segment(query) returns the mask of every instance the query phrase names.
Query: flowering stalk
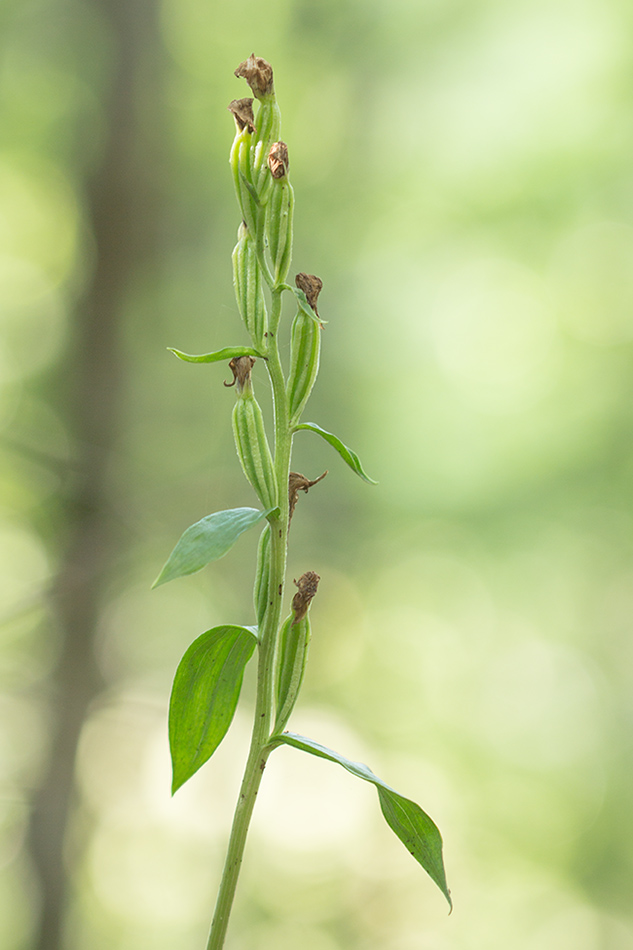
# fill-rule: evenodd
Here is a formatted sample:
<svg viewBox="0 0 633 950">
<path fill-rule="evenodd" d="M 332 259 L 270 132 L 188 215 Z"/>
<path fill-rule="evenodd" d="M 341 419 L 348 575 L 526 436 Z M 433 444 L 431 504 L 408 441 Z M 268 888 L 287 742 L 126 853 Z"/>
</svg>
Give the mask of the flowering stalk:
<svg viewBox="0 0 633 950">
<path fill-rule="evenodd" d="M 286 744 L 338 764 L 376 787 L 386 821 L 451 902 L 443 868 L 441 835 L 432 821 L 418 805 L 394 791 L 362 764 L 353 762 L 308 738 L 284 731 L 299 696 L 310 639 L 309 609 L 321 578 L 312 570 L 298 578 L 289 616 L 282 620 L 289 527 L 301 491 L 307 492 L 328 473 L 311 480 L 290 470 L 293 437 L 299 430 L 312 431 L 330 444 L 357 475 L 371 483 L 356 454 L 331 433 L 314 424 L 300 421 L 318 374 L 322 326 L 316 305 L 323 284 L 317 276 L 298 273 L 294 288 L 286 282 L 292 255 L 294 195 L 289 179 L 288 147 L 279 139 L 280 119 L 270 64 L 253 55 L 236 69 L 236 76 L 246 79 L 260 106 L 255 117 L 252 98 L 235 100 L 229 106 L 238 127 L 229 160 L 242 221 L 232 259 L 236 299 L 252 345 L 231 347 L 195 357 L 173 349 L 181 360 L 212 363 L 228 359 L 236 395 L 233 417 L 235 444 L 241 467 L 263 508 L 237 508 L 208 515 L 185 531 L 156 580 L 155 586 L 196 571 L 226 553 L 244 530 L 265 521 L 259 544 L 253 597 L 257 626 L 229 624 L 207 630 L 190 645 L 176 671 L 170 705 L 169 732 L 173 769 L 173 793 L 209 759 L 227 732 L 238 702 L 244 667 L 257 651 L 257 689 L 251 743 L 236 807 L 207 950 L 223 948 L 252 812 L 268 758 L 277 745 Z M 265 362 L 273 397 L 274 434 L 271 450 L 260 407 L 254 393 L 251 371 L 257 358 Z M 286 379 L 278 352 L 283 294 L 292 296 L 297 310 L 290 331 L 290 368 Z"/>
</svg>

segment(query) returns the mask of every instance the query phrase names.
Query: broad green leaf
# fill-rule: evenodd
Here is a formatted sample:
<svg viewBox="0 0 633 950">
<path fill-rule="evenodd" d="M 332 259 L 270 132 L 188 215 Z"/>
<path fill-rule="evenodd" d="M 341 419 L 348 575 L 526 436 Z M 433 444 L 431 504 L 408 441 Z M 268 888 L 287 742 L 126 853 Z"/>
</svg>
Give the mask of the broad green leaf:
<svg viewBox="0 0 633 950">
<path fill-rule="evenodd" d="M 295 426 L 295 431 L 302 430 L 306 430 L 314 432 L 319 435 L 335 449 L 350 468 L 365 481 L 370 484 L 377 484 L 377 482 L 368 476 L 363 469 L 361 461 L 355 452 L 349 448 L 335 435 L 323 429 L 315 423 L 302 423 Z"/>
<path fill-rule="evenodd" d="M 198 355 L 187 354 L 174 348 L 166 348 L 181 360 L 196 363 L 208 363 L 224 361 L 229 361 L 234 358 L 239 358 L 245 356 L 262 356 L 255 348 L 244 346 L 238 347 L 228 347 L 221 350 L 210 353 Z"/>
<path fill-rule="evenodd" d="M 173 770 L 172 795 L 209 759 L 224 737 L 232 720 L 237 705 L 245 667 L 253 653 L 257 642 L 256 629 L 234 625 L 223 625 L 211 629 L 196 639 L 186 651 L 178 667 L 173 684 L 169 712 L 169 738 Z"/>
<path fill-rule="evenodd" d="M 391 828 L 412 855 L 427 872 L 443 893 L 452 909 L 452 902 L 446 879 L 442 854 L 442 839 L 438 828 L 427 814 L 414 802 L 400 795 L 375 775 L 365 764 L 352 761 L 308 738 L 285 731 L 274 740 L 336 763 L 340 765 L 352 774 L 375 785 L 379 796 L 382 813 Z"/>
<path fill-rule="evenodd" d="M 241 534 L 268 516 L 277 509 L 271 508 L 263 511 L 251 508 L 236 508 L 213 513 L 187 528 L 176 545 L 154 583 L 153 589 L 173 579 L 197 572 L 207 564 L 224 556 L 230 549 Z"/>
</svg>

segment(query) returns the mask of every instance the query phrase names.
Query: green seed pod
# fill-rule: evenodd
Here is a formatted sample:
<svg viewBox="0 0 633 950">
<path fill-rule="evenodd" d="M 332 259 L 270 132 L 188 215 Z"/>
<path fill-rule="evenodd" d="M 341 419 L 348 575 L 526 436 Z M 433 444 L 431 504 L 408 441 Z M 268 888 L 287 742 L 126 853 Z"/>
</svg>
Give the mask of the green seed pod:
<svg viewBox="0 0 633 950">
<path fill-rule="evenodd" d="M 237 398 L 233 413 L 233 426 L 236 448 L 244 473 L 266 509 L 277 506 L 277 488 L 272 458 L 267 439 L 260 407 L 251 392 L 244 390 L 243 394 Z"/>
<path fill-rule="evenodd" d="M 285 176 L 279 180 L 272 180 L 272 188 L 270 198 L 266 207 L 266 228 L 274 278 L 277 284 L 282 283 L 286 278 L 291 261 L 292 249 L 292 225 L 294 202 L 294 192 L 290 183 Z"/>
<path fill-rule="evenodd" d="M 290 424 L 296 424 L 301 415 L 314 384 L 319 368 L 321 326 L 317 318 L 309 316 L 305 311 L 299 310 L 293 322 L 291 333 L 291 354 L 290 369 L 287 384 L 287 390 Z"/>
<path fill-rule="evenodd" d="M 278 140 L 280 132 L 280 111 L 274 96 L 261 101 L 256 122 L 256 131 L 251 145 L 252 155 L 253 180 L 262 204 L 266 203 L 272 182 L 268 171 L 267 164 L 268 153 L 273 142 Z"/>
<path fill-rule="evenodd" d="M 268 605 L 270 574 L 270 546 L 271 530 L 270 525 L 267 525 L 262 532 L 259 542 L 257 560 L 257 568 L 254 589 L 254 603 L 256 616 L 258 625 L 262 624 Z"/>
<path fill-rule="evenodd" d="M 243 223 L 238 230 L 238 242 L 233 252 L 233 275 L 236 297 L 242 318 L 255 346 L 260 350 L 265 349 L 265 337 L 267 329 L 267 313 L 261 273 L 254 243 Z"/>
<path fill-rule="evenodd" d="M 308 617 L 296 622 L 293 613 L 284 622 L 279 635 L 279 649 L 276 676 L 276 705 L 277 711 L 274 732 L 282 730 L 285 726 L 296 702 L 303 678 L 307 657 L 307 653 L 311 635 L 310 624 Z"/>
<path fill-rule="evenodd" d="M 230 155 L 230 164 L 233 175 L 236 194 L 243 218 L 250 233 L 255 235 L 260 210 L 259 203 L 256 197 L 256 192 L 252 182 L 252 175 L 250 165 L 250 149 L 252 137 L 252 132 L 247 124 L 235 137 Z"/>
</svg>

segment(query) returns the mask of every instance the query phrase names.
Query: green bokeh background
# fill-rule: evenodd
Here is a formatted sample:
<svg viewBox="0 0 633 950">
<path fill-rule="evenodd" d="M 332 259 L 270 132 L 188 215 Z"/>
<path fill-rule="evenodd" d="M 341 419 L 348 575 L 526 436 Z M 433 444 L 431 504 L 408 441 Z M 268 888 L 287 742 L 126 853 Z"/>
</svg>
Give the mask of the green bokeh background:
<svg viewBox="0 0 633 950">
<path fill-rule="evenodd" d="M 379 484 L 367 487 L 308 432 L 297 435 L 295 467 L 312 478 L 328 467 L 330 476 L 299 503 L 293 526 L 289 578 L 314 569 L 323 578 L 312 610 L 313 640 L 305 687 L 291 727 L 359 760 L 425 808 L 442 829 L 455 913 L 382 822 L 373 790 L 332 766 L 287 749 L 274 752 L 258 803 L 229 937 L 233 950 L 629 950 L 633 945 L 632 671 L 633 557 L 631 479 L 633 472 L 633 12 L 626 0 L 278 0 L 221 4 L 216 0 L 138 1 L 154 25 L 141 54 L 150 65 L 134 88 L 151 191 L 152 246 L 121 295 L 117 435 L 103 463 L 115 542 L 107 576 L 98 578 L 100 608 L 94 647 L 103 684 L 81 732 L 64 862 L 70 881 L 63 950 L 198 950 L 204 946 L 249 733 L 252 677 L 228 737 L 210 764 L 171 800 L 166 714 L 172 672 L 190 641 L 216 623 L 253 623 L 250 586 L 257 538 L 245 535 L 228 557 L 198 575 L 150 592 L 150 585 L 181 530 L 211 511 L 255 503 L 234 456 L 224 367 L 180 364 L 165 347 L 200 352 L 246 342 L 233 297 L 230 258 L 238 222 L 227 159 L 234 129 L 226 104 L 248 91 L 232 72 L 253 50 L 273 63 L 296 196 L 294 268 L 322 276 L 323 366 L 306 415 L 350 444 Z M 77 449 L 62 410 L 60 377 L 76 344 L 76 314 L 97 266 L 85 187 L 102 158 L 107 122 L 105 103 L 117 62 L 115 2 L 6 0 L 0 12 L 0 420 L 3 432 L 0 496 L 1 687 L 0 944 L 6 950 L 34 948 L 39 906 L 37 879 L 27 845 L 30 802 L 45 769 L 57 701 L 50 688 L 63 637 L 46 599 L 64 555 L 63 486 Z M 256 391 L 266 405 L 269 387 L 258 365 Z"/>
</svg>

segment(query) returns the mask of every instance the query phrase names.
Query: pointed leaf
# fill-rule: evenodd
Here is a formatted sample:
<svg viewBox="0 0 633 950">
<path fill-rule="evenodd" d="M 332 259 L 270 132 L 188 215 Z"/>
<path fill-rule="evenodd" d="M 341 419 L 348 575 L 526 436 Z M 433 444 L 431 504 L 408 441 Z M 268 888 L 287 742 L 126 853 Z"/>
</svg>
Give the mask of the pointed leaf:
<svg viewBox="0 0 633 950">
<path fill-rule="evenodd" d="M 252 184 L 248 180 L 242 171 L 240 171 L 240 178 L 257 206 L 261 205 L 260 199 L 258 194 L 256 190 Z"/>
<path fill-rule="evenodd" d="M 169 738 L 173 771 L 172 794 L 208 760 L 219 745 L 230 726 L 238 701 L 245 666 L 253 653 L 257 642 L 256 629 L 234 625 L 223 625 L 211 629 L 196 639 L 186 651 L 178 667 L 173 684 L 169 712 Z"/>
<path fill-rule="evenodd" d="M 238 347 L 228 347 L 221 350 L 210 353 L 198 355 L 191 355 L 170 347 L 166 348 L 181 360 L 196 363 L 209 363 L 223 361 L 228 361 L 234 358 L 239 358 L 245 356 L 262 356 L 255 348 L 244 346 Z"/>
<path fill-rule="evenodd" d="M 302 289 L 286 285 L 293 293 L 297 301 L 299 308 L 316 323 L 320 325 L 328 321 L 322 321 L 316 314 L 313 307 L 309 303 L 305 293 Z"/>
<path fill-rule="evenodd" d="M 350 468 L 365 481 L 370 484 L 377 484 L 377 482 L 368 476 L 363 469 L 361 461 L 354 451 L 349 448 L 335 435 L 323 429 L 315 423 L 302 423 L 295 426 L 295 431 L 302 430 L 306 430 L 314 432 L 319 435 L 335 449 Z"/>
<path fill-rule="evenodd" d="M 263 511 L 251 508 L 236 508 L 213 513 L 187 528 L 176 545 L 153 585 L 153 589 L 173 579 L 197 572 L 208 563 L 224 556 L 230 549 L 241 534 L 268 516 L 277 509 L 271 508 Z"/>
<path fill-rule="evenodd" d="M 382 813 L 391 828 L 412 855 L 427 872 L 443 893 L 452 909 L 452 901 L 447 885 L 442 855 L 442 839 L 438 829 L 430 817 L 414 802 L 400 795 L 375 775 L 365 764 L 352 761 L 312 740 L 286 731 L 274 739 L 340 765 L 352 774 L 375 785 L 379 796 Z"/>
</svg>

